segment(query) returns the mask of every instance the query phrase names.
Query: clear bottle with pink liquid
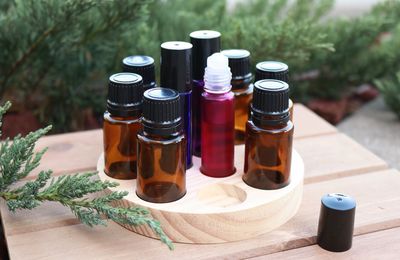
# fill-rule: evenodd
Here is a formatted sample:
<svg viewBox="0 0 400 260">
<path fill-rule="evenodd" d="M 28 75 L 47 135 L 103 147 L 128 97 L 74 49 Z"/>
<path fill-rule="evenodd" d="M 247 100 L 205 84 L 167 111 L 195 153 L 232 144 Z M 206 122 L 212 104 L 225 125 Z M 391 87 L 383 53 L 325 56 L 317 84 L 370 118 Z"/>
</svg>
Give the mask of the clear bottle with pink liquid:
<svg viewBox="0 0 400 260">
<path fill-rule="evenodd" d="M 235 172 L 234 161 L 234 95 L 231 89 L 231 78 L 232 74 L 228 65 L 228 58 L 220 53 L 215 53 L 208 58 L 204 78 L 205 83 L 201 103 L 201 149 L 202 153 L 201 160 L 201 172 L 206 175 L 212 177 L 226 177 L 231 175 Z"/>
</svg>

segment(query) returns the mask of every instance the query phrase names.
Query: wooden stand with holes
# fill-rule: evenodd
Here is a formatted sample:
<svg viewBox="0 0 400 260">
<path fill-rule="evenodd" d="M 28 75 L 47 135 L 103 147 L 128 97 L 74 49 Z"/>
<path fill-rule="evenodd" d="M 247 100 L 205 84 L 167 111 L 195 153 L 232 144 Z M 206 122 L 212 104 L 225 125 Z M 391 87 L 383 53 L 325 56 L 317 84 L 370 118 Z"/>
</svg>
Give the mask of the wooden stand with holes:
<svg viewBox="0 0 400 260">
<path fill-rule="evenodd" d="M 269 191 L 252 188 L 242 181 L 242 175 L 244 159 L 244 145 L 235 146 L 235 164 L 237 171 L 234 175 L 224 178 L 213 178 L 202 175 L 199 170 L 200 164 L 200 158 L 194 157 L 194 166 L 186 172 L 187 176 L 187 194 L 181 199 L 174 202 L 161 204 L 146 202 L 137 197 L 135 192 L 136 180 L 116 180 L 105 175 L 103 169 L 104 165 L 103 154 L 98 161 L 97 168 L 101 180 L 118 181 L 121 185 L 111 190 L 118 191 L 129 191 L 128 196 L 118 205 L 123 207 L 134 206 L 141 206 L 149 209 L 154 218 L 160 221 L 165 232 L 174 242 L 191 243 L 220 243 L 247 239 L 274 230 L 286 222 L 296 214 L 302 199 L 304 168 L 303 161 L 297 152 L 293 150 L 291 170 L 291 183 L 283 189 Z M 146 226 L 135 227 L 124 225 L 127 229 L 146 236 L 156 238 L 151 229 Z"/>
</svg>

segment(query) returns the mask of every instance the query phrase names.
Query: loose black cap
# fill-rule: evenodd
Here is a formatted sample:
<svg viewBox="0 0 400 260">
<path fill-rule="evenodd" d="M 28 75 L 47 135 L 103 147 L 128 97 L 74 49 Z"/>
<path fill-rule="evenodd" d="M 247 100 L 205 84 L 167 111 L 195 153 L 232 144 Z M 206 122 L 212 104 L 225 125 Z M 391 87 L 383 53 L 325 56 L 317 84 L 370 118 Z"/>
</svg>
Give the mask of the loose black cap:
<svg viewBox="0 0 400 260">
<path fill-rule="evenodd" d="M 136 114 L 137 110 L 141 109 L 143 93 L 143 81 L 141 76 L 137 74 L 124 72 L 124 73 L 113 74 L 109 79 L 108 90 L 107 106 L 107 110 L 113 115 L 118 116 L 130 116 Z"/>
<path fill-rule="evenodd" d="M 143 79 L 144 89 L 145 90 L 156 86 L 155 77 L 155 71 L 154 60 L 152 57 L 148 56 L 139 55 L 135 55 L 133 56 L 129 56 L 124 58 L 122 62 L 122 67 L 124 72 L 128 72 L 135 73 L 141 75 Z"/>
<path fill-rule="evenodd" d="M 284 115 L 288 114 L 289 108 L 289 87 L 287 83 L 277 80 L 267 79 L 263 80 L 257 81 L 254 85 L 253 99 L 251 107 L 252 111 L 264 115 Z"/>
<path fill-rule="evenodd" d="M 289 82 L 289 69 L 287 64 L 281 62 L 275 61 L 265 61 L 261 62 L 258 62 L 256 66 L 255 81 L 257 81 L 265 79 L 275 79 L 283 81 L 287 83 Z"/>
<path fill-rule="evenodd" d="M 231 70 L 232 75 L 232 79 L 235 80 L 251 77 L 250 58 L 250 52 L 246 50 L 242 49 L 230 49 L 228 50 L 223 50 L 221 53 L 228 57 L 229 61 L 229 66 Z"/>
<path fill-rule="evenodd" d="M 181 117 L 181 110 L 179 93 L 173 89 L 165 88 L 153 88 L 144 92 L 143 97 L 143 116 L 142 120 L 145 131 L 151 133 L 165 135 L 171 134 L 178 131 L 182 130 Z"/>
<path fill-rule="evenodd" d="M 203 80 L 204 74 L 205 69 L 207 65 L 207 58 L 213 54 L 221 51 L 220 40 L 221 35 L 219 32 L 210 30 L 201 30 L 190 33 L 190 41 L 193 46 L 193 64 L 192 62 L 193 70 L 193 79 L 198 80 Z"/>
<path fill-rule="evenodd" d="M 338 252 L 342 252 L 350 249 L 352 245 L 356 204 L 355 200 L 349 196 L 336 193 L 324 195 L 321 200 L 321 207 L 318 228 L 317 243 L 323 248 L 329 251 Z"/>
<path fill-rule="evenodd" d="M 166 88 L 170 88 L 176 90 L 181 93 L 190 91 L 192 82 L 192 44 L 186 42 L 174 41 L 162 43 L 161 46 L 161 81 L 160 86 Z"/>
</svg>

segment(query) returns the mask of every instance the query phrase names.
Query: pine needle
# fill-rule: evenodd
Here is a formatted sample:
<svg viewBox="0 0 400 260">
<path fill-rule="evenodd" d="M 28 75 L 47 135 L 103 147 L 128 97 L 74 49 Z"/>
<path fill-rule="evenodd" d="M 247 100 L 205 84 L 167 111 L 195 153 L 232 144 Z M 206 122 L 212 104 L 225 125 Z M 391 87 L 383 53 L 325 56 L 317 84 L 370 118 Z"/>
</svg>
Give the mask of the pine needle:
<svg viewBox="0 0 400 260">
<path fill-rule="evenodd" d="M 166 235 L 162 229 L 160 222 L 152 218 L 150 212 L 146 209 L 138 207 L 130 207 L 126 208 L 113 206 L 114 203 L 123 199 L 129 192 L 104 192 L 109 188 L 119 186 L 117 182 L 103 181 L 95 178 L 96 172 L 74 174 L 61 176 L 56 178 L 52 178 L 52 171 L 50 170 L 40 172 L 35 180 L 27 182 L 15 189 L 14 184 L 26 177 L 32 171 L 39 166 L 41 158 L 47 149 L 38 152 L 34 152 L 35 144 L 37 140 L 51 130 L 51 126 L 47 127 L 30 133 L 24 137 L 17 135 L 11 143 L 8 139 L 2 142 L 0 146 L 0 197 L 4 199 L 10 211 L 25 209 L 29 210 L 35 208 L 43 203 L 48 201 L 57 202 L 69 208 L 82 223 L 91 227 L 101 225 L 106 226 L 106 220 L 111 220 L 123 224 L 135 226 L 146 225 L 150 227 L 160 238 L 160 240 L 164 243 L 172 250 L 174 247 L 171 241 Z M 0 108 L 0 127 L 2 123 L 2 117 L 10 107 L 12 103 L 8 102 Z"/>
</svg>

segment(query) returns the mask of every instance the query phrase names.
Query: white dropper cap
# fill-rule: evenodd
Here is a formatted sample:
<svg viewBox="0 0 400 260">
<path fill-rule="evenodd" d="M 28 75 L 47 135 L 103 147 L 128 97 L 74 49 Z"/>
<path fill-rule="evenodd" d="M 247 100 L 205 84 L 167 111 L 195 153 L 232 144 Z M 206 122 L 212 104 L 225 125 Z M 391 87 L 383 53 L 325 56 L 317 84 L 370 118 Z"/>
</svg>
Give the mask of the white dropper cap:
<svg viewBox="0 0 400 260">
<path fill-rule="evenodd" d="M 221 53 L 215 53 L 207 58 L 207 66 L 205 69 L 205 73 L 204 78 L 205 84 L 204 88 L 207 92 L 216 93 L 225 93 L 231 90 L 231 78 L 232 76 L 227 57 Z"/>
</svg>

